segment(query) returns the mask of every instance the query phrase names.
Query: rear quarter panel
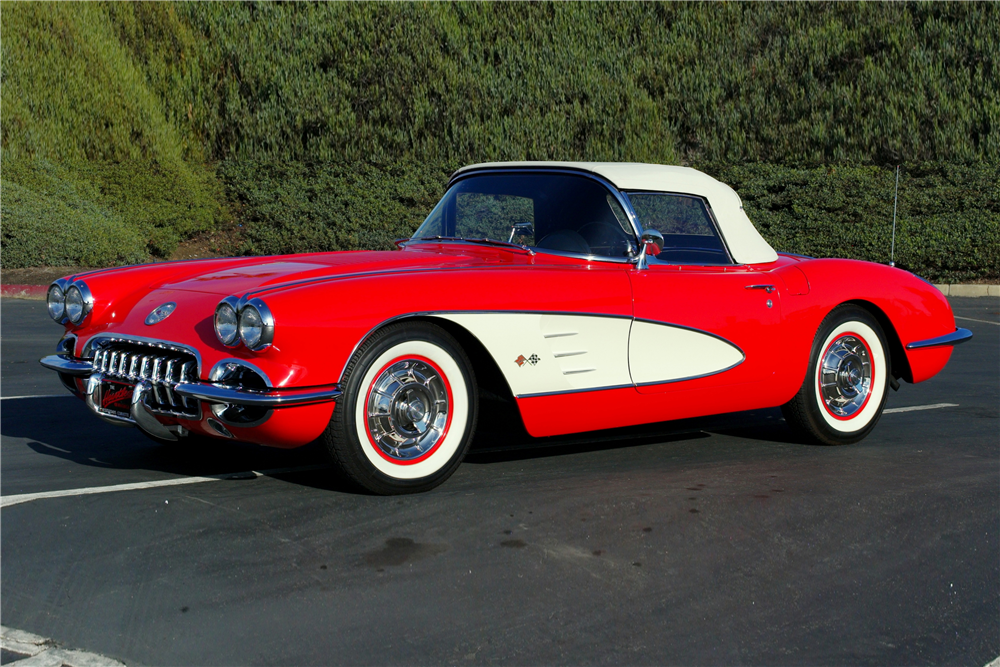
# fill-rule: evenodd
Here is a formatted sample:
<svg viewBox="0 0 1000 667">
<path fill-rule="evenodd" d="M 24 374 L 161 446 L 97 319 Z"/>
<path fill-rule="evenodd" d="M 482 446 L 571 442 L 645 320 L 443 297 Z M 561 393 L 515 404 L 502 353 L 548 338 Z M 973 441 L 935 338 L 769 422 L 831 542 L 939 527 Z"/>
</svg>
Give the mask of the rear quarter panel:
<svg viewBox="0 0 1000 667">
<path fill-rule="evenodd" d="M 950 306 L 942 293 L 931 284 L 906 271 L 883 265 L 853 260 L 831 259 L 806 260 L 797 265 L 807 276 L 810 287 L 809 294 L 789 297 L 783 303 L 789 333 L 794 335 L 788 340 L 789 349 L 796 359 L 808 358 L 813 339 L 823 318 L 836 306 L 849 302 L 869 304 L 884 313 L 893 330 L 886 332 L 887 336 L 896 336 L 903 350 L 910 343 L 943 335 L 955 331 L 955 322 Z M 906 368 L 893 367 L 893 373 L 910 382 L 921 382 L 937 374 L 951 357 L 951 347 L 905 351 Z M 802 367 L 801 378 L 806 370 Z"/>
</svg>

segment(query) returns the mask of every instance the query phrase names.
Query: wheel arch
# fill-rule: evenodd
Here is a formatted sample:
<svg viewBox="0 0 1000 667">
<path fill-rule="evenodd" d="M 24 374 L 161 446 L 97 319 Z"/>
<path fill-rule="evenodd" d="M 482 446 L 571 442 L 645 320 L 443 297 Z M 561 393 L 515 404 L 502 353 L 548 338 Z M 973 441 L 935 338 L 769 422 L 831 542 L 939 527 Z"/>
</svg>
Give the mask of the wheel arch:
<svg viewBox="0 0 1000 667">
<path fill-rule="evenodd" d="M 902 343 L 895 327 L 888 315 L 877 305 L 869 301 L 858 299 L 847 301 L 839 305 L 853 305 L 861 308 L 866 311 L 878 322 L 886 337 L 886 341 L 889 348 L 890 371 L 893 377 L 912 383 L 912 371 Z"/>
<path fill-rule="evenodd" d="M 355 351 L 367 340 L 389 325 L 412 323 L 428 323 L 439 327 L 454 337 L 468 357 L 478 386 L 481 400 L 486 389 L 488 399 L 493 397 L 512 406 L 517 405 L 510 386 L 493 357 L 475 335 L 458 323 L 443 317 L 438 317 L 433 314 L 422 313 L 393 318 L 382 323 L 370 331 L 358 344 Z M 516 406 L 514 410 L 521 420 L 520 411 Z"/>
</svg>

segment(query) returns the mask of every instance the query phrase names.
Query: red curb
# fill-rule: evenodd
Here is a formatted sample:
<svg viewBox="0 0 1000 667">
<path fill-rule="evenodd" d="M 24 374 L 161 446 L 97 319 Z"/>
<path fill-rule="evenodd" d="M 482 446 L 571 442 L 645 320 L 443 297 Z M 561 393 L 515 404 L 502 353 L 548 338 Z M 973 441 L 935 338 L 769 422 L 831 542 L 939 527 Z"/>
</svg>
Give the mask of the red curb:
<svg viewBox="0 0 1000 667">
<path fill-rule="evenodd" d="M 0 296 L 27 299 L 44 299 L 46 295 L 48 286 L 46 285 L 5 284 L 0 286 Z"/>
</svg>

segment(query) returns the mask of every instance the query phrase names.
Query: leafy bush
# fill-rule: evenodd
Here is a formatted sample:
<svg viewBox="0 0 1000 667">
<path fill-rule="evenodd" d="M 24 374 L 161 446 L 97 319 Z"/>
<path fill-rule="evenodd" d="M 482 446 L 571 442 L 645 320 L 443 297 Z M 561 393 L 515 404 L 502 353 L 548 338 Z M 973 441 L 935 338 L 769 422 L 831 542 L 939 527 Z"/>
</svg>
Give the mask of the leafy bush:
<svg viewBox="0 0 1000 667">
<path fill-rule="evenodd" d="M 441 196 L 454 164 L 399 162 L 383 166 L 347 162 L 318 164 L 239 160 L 222 163 L 218 172 L 230 198 L 238 204 L 239 218 L 244 225 L 243 243 L 232 250 L 240 254 L 269 254 L 392 247 L 391 240 L 411 235 Z M 768 242 L 778 250 L 820 257 L 841 257 L 888 263 L 890 254 L 894 181 L 894 170 L 875 167 L 841 167 L 797 168 L 765 164 L 702 168 L 738 190 L 748 215 Z M 898 266 L 940 283 L 1000 277 L 1000 165 L 929 165 L 901 171 L 895 257 Z"/>
<path fill-rule="evenodd" d="M 97 205 L 68 184 L 54 192 L 44 193 L 32 190 L 17 184 L 4 182 L 0 199 L 0 216 L 2 220 L 2 259 L 4 268 L 77 265 L 98 267 L 139 263 L 147 257 L 142 239 L 143 234 L 112 211 Z"/>
<path fill-rule="evenodd" d="M 225 185 L 227 195 L 235 204 L 243 230 L 240 246 L 232 249 L 239 254 L 276 254 L 296 252 L 392 248 L 393 239 L 409 237 L 439 199 L 452 166 L 399 162 L 377 166 L 367 162 L 314 163 L 241 160 L 222 162 L 218 174 Z"/>
<path fill-rule="evenodd" d="M 775 249 L 821 257 L 844 257 L 887 263 L 891 252 L 894 181 L 894 170 L 874 167 L 822 167 L 809 169 L 763 164 L 704 169 L 738 190 L 749 217 Z M 949 283 L 1000 277 L 1000 164 L 953 165 L 929 164 L 901 170 L 895 248 L 896 265 L 936 282 Z"/>
<path fill-rule="evenodd" d="M 78 257 L 78 264 L 100 267 L 107 257 L 119 256 L 102 248 L 111 239 L 119 239 L 121 248 L 120 256 L 131 261 L 146 261 L 150 255 L 167 258 L 182 238 L 210 229 L 225 213 L 218 202 L 223 196 L 213 174 L 199 167 L 175 170 L 150 160 L 139 160 L 122 163 L 78 162 L 57 165 L 42 159 L 5 159 L 2 177 L 3 229 L 3 265 L 7 268 L 52 265 L 52 250 L 46 249 L 41 238 L 21 238 L 20 234 L 34 234 L 50 228 L 63 212 L 70 211 L 68 220 L 77 228 L 60 239 L 58 255 L 65 258 Z"/>
<path fill-rule="evenodd" d="M 611 160 L 722 165 L 723 180 L 743 181 L 749 206 L 780 248 L 884 260 L 886 171 L 874 167 L 903 162 L 898 261 L 944 280 L 997 275 L 995 168 L 1000 162 L 1000 104 L 995 75 L 1000 57 L 1000 3 L 161 3 L 4 3 L 0 60 L 4 206 L 4 263 L 51 263 L 49 250 L 23 238 L 30 212 L 71 206 L 80 246 L 58 251 L 67 257 L 102 257 L 105 237 L 87 238 L 117 219 L 138 236 L 121 246 L 167 257 L 178 241 L 227 218 L 227 201 L 243 207 L 246 228 L 240 252 L 379 246 L 409 233 L 430 208 L 452 166 L 477 161 L 531 159 Z M 37 181 L 44 160 L 75 194 L 65 199 Z"/>
</svg>

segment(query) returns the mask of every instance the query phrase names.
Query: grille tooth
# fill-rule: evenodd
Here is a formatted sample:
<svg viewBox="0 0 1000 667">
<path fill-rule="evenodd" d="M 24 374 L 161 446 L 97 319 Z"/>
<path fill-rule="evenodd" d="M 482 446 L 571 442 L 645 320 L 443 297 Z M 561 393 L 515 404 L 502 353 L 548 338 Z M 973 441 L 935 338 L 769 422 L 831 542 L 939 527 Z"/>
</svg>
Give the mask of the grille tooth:
<svg viewBox="0 0 1000 667">
<path fill-rule="evenodd" d="M 200 413 L 200 402 L 177 395 L 173 390 L 177 384 L 198 382 L 198 364 L 190 353 L 171 348 L 168 344 L 151 344 L 128 340 L 114 339 L 95 350 L 93 366 L 109 378 L 136 382 L 145 380 L 150 382 L 152 391 L 147 395 L 146 405 L 154 412 L 198 419 Z"/>
</svg>

